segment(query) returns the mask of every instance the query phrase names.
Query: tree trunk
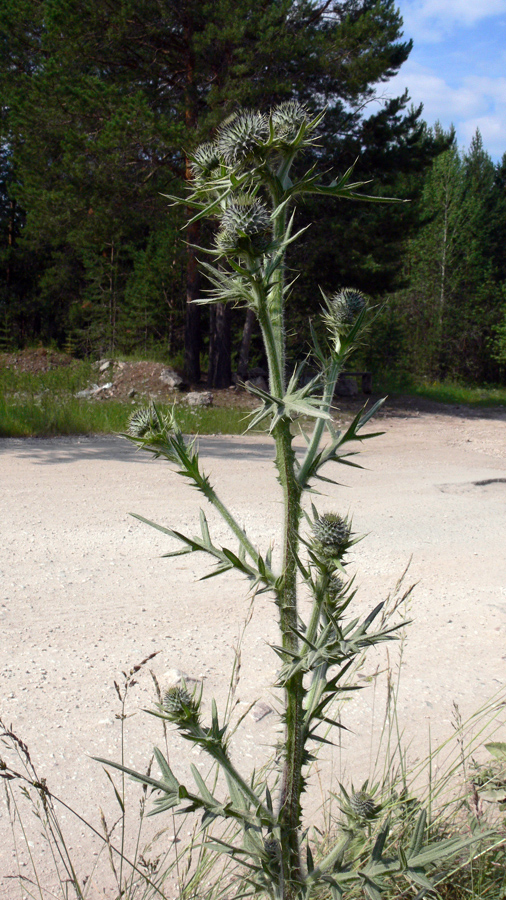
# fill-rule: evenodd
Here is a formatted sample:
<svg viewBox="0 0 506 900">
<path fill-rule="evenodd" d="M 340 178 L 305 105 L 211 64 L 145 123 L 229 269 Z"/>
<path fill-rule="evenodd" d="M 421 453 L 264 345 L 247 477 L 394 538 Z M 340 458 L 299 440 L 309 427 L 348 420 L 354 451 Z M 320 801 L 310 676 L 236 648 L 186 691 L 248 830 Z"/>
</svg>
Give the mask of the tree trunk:
<svg viewBox="0 0 506 900">
<path fill-rule="evenodd" d="M 248 376 L 249 356 L 251 340 L 256 319 L 254 311 L 251 309 L 247 309 L 243 332 L 239 356 L 238 369 L 237 374 L 242 381 L 246 380 Z"/>
<path fill-rule="evenodd" d="M 211 307 L 210 326 L 210 337 L 209 356 L 208 387 L 219 388 L 229 388 L 232 379 L 231 370 L 231 310 L 228 304 L 219 303 Z"/>
<path fill-rule="evenodd" d="M 201 339 L 200 320 L 200 308 L 195 302 L 199 296 L 200 279 L 195 248 L 199 244 L 200 230 L 200 223 L 196 222 L 187 227 L 187 257 L 186 300 L 184 368 L 185 379 L 191 384 L 199 383 L 201 377 L 200 360 Z M 192 135 L 191 143 L 195 142 L 193 137 L 198 121 L 196 102 L 195 77 L 195 62 L 193 46 L 193 23 L 190 15 L 185 27 L 186 55 L 185 122 L 188 134 Z M 192 175 L 190 160 L 186 155 L 185 162 L 185 179 L 187 184 L 191 183 Z M 188 207 L 187 212 L 188 220 L 194 213 Z"/>
<path fill-rule="evenodd" d="M 200 359 L 201 339 L 200 318 L 200 307 L 193 301 L 198 300 L 200 280 L 195 250 L 193 245 L 198 242 L 200 229 L 199 223 L 195 223 L 187 229 L 188 241 L 186 296 L 186 308 L 184 342 L 185 346 L 184 358 L 185 362 L 184 369 L 185 379 L 191 384 L 197 384 L 201 379 Z"/>
</svg>

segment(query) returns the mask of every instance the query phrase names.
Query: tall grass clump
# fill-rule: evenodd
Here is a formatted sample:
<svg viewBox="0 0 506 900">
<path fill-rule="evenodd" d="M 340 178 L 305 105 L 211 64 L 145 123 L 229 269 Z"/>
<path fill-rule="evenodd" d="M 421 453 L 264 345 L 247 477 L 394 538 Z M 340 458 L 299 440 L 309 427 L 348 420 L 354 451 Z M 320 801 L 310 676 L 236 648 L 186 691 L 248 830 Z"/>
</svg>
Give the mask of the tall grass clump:
<svg viewBox="0 0 506 900">
<path fill-rule="evenodd" d="M 201 818 L 203 841 L 212 822 L 234 830 L 215 833 L 211 847 L 216 854 L 224 854 L 234 868 L 228 896 L 264 896 L 277 900 L 305 900 L 310 897 L 421 897 L 434 889 L 431 874 L 447 860 L 465 852 L 478 838 L 475 833 L 462 837 L 434 832 L 429 811 L 422 804 L 411 806 L 401 833 L 391 840 L 393 818 L 367 783 L 340 797 L 347 819 L 322 846 L 303 823 L 304 798 L 309 767 L 319 747 L 332 740 L 332 732 L 343 726 L 333 711 L 341 699 L 357 687 L 354 666 L 370 648 L 395 638 L 397 628 L 382 617 L 381 601 L 363 618 L 354 614 L 355 584 L 347 569 L 350 551 L 359 539 L 349 515 L 339 508 L 328 509 L 315 489 L 334 479 L 336 467 L 356 465 L 349 446 L 375 436 L 363 431 L 381 403 L 358 413 L 346 430 L 335 431 L 331 415 L 337 378 L 374 317 L 360 291 L 351 286 L 322 297 L 323 341 L 312 327 L 312 378 L 303 379 L 303 365 L 287 372 L 285 335 L 289 312 L 290 278 L 285 262 L 287 248 L 304 235 L 293 228 L 296 201 L 311 193 L 327 199 L 360 199 L 361 183 L 352 183 L 352 170 L 324 185 L 313 167 L 303 170 L 303 151 L 314 146 L 321 115 L 312 118 L 304 106 L 291 101 L 275 107 L 269 115 L 243 110 L 221 127 L 214 142 L 199 146 L 193 158 L 193 191 L 183 202 L 194 211 L 193 223 L 208 217 L 215 223 L 215 237 L 203 267 L 211 287 L 203 303 L 234 303 L 254 311 L 261 329 L 269 368 L 269 390 L 248 386 L 259 402 L 248 427 L 266 426 L 273 442 L 273 453 L 284 513 L 280 539 L 281 559 L 257 546 L 216 492 L 207 474 L 202 470 L 196 441 L 184 437 L 176 412 L 162 412 L 153 404 L 132 414 L 128 437 L 141 449 L 169 462 L 195 487 L 222 518 L 234 543 L 224 547 L 214 539 L 205 512 L 201 510 L 199 534 L 189 536 L 138 517 L 181 545 L 166 556 L 202 552 L 214 562 L 213 576 L 235 571 L 243 575 L 253 596 L 263 591 L 273 598 L 279 625 L 279 641 L 272 649 L 280 660 L 277 680 L 284 734 L 277 764 L 263 776 L 240 770 L 232 759 L 227 719 L 212 701 L 210 719 L 205 718 L 201 692 L 182 684 L 168 690 L 150 712 L 175 727 L 191 746 L 205 752 L 221 776 L 209 783 L 193 765 L 193 784 L 182 784 L 161 749 L 155 748 L 152 774 L 133 771 L 120 762 L 104 762 L 152 789 L 156 798 L 150 814 L 195 813 Z M 294 451 L 294 422 L 302 418 L 313 423 L 301 458 Z M 311 601 L 307 619 L 302 618 L 300 598 Z"/>
</svg>

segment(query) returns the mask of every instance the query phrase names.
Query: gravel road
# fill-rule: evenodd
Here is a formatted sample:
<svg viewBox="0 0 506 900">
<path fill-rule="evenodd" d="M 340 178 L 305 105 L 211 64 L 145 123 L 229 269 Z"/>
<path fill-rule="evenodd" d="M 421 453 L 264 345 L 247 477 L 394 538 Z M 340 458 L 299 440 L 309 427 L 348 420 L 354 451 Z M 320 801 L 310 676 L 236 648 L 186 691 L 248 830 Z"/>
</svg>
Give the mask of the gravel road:
<svg viewBox="0 0 506 900">
<path fill-rule="evenodd" d="M 128 516 L 131 511 L 180 531 L 196 532 L 202 498 L 173 474 L 168 464 L 139 453 L 120 437 L 0 440 L 1 481 L 0 716 L 27 743 L 40 776 L 46 778 L 52 791 L 97 823 L 100 807 L 110 822 L 118 812 L 103 770 L 90 756 L 120 759 L 120 704 L 114 681 L 122 693 L 125 674 L 151 654 L 157 654 L 139 670 L 126 702 L 126 764 L 145 768 L 153 744 L 163 740 L 156 721 L 142 712 L 154 699 L 153 673 L 163 688 L 180 672 L 202 683 L 206 702 L 214 695 L 223 709 L 236 647 L 248 610 L 245 584 L 235 577 L 197 581 L 210 568 L 200 556 L 159 558 L 175 546 L 163 535 Z M 362 469 L 342 467 L 337 474 L 342 486 L 327 485 L 326 498 L 315 498 L 320 511 L 352 513 L 354 531 L 368 535 L 355 549 L 359 614 L 367 611 L 390 592 L 411 559 L 406 584 L 417 582 L 407 610 L 411 622 L 404 647 L 398 711 L 414 753 L 424 753 L 430 724 L 432 742 L 450 735 L 455 702 L 465 718 L 506 683 L 506 412 L 472 413 L 462 408 L 436 414 L 385 415 L 379 422 L 385 435 L 363 445 Z M 279 491 L 271 466 L 272 447 L 266 438 L 205 437 L 200 442 L 202 460 L 218 490 L 255 541 L 264 549 L 276 538 L 280 515 Z M 246 767 L 260 764 L 278 727 L 269 690 L 277 662 L 268 644 L 276 640 L 273 602 L 264 594 L 256 599 L 242 643 L 240 677 L 236 693 L 237 713 L 248 711 L 235 737 L 234 751 Z M 362 690 L 343 717 L 354 733 L 343 737 L 341 763 L 347 772 L 364 771 L 365 748 L 369 749 L 374 691 Z M 9 816 L 2 796 L 0 800 L 0 898 L 17 898 L 16 861 L 10 839 Z M 63 809 L 62 822 L 83 871 L 87 871 L 99 851 L 86 830 Z M 205 772 L 206 761 L 170 736 L 171 764 L 183 781 L 192 761 Z M 49 852 L 34 830 L 32 840 L 43 877 L 49 878 Z M 98 873 L 90 882 L 90 898 L 109 896 Z M 209 520 L 215 541 L 226 540 L 224 529 L 210 511 Z M 27 878 L 31 869 L 21 842 L 17 857 Z M 377 651 L 372 667 L 385 669 L 385 651 Z"/>
</svg>

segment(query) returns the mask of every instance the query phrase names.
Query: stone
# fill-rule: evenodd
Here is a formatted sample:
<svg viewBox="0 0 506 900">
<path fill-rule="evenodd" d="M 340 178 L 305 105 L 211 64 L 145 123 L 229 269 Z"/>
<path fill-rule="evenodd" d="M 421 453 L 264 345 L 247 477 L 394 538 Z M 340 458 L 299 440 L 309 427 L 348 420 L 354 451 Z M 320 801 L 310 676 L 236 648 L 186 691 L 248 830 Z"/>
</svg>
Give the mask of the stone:
<svg viewBox="0 0 506 900">
<path fill-rule="evenodd" d="M 89 398 L 95 394 L 99 389 L 98 385 L 94 384 L 90 386 L 90 387 L 76 393 L 74 397 L 81 399 L 85 399 Z"/>
<path fill-rule="evenodd" d="M 335 392 L 338 396 L 345 397 L 356 397 L 358 394 L 358 387 L 356 378 L 352 376 L 340 375 L 337 383 Z"/>
<path fill-rule="evenodd" d="M 164 690 L 180 685 L 184 681 L 186 685 L 199 683 L 202 679 L 195 678 L 176 668 L 171 668 L 164 673 L 162 681 Z"/>
<path fill-rule="evenodd" d="M 159 377 L 160 381 L 168 387 L 174 389 L 179 389 L 183 383 L 183 379 L 174 369 L 170 368 L 164 368 L 161 372 Z"/>
<path fill-rule="evenodd" d="M 268 392 L 269 388 L 267 380 L 263 375 L 259 375 L 251 378 L 246 382 L 246 386 L 251 385 L 254 387 L 257 387 L 266 392 Z"/>
<path fill-rule="evenodd" d="M 210 392 L 189 392 L 186 396 L 186 401 L 187 405 L 194 407 L 208 407 L 212 406 L 213 402 L 213 394 Z"/>
<path fill-rule="evenodd" d="M 250 714 L 256 723 L 258 722 L 273 712 L 272 708 L 269 705 L 262 701 L 258 701 L 254 706 Z"/>
<path fill-rule="evenodd" d="M 94 384 L 88 388 L 78 392 L 75 395 L 76 398 L 83 399 L 88 399 L 92 397 L 96 396 L 102 392 L 110 390 L 114 387 L 114 382 L 109 382 L 101 386 Z"/>
</svg>

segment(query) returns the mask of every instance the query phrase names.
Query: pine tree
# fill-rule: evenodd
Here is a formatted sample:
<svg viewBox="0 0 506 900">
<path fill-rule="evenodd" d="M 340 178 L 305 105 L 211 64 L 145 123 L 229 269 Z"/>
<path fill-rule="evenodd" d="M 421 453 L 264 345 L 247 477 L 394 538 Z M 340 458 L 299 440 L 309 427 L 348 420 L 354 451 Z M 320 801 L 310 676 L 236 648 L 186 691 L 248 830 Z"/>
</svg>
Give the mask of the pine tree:
<svg viewBox="0 0 506 900">
<path fill-rule="evenodd" d="M 266 107 L 293 96 L 309 104 L 327 102 L 329 110 L 321 141 L 327 155 L 352 162 L 360 155 L 360 176 L 379 168 L 380 190 L 391 193 L 392 173 L 424 166 L 436 150 L 421 138 L 420 110 L 409 111 L 407 96 L 383 103 L 379 113 L 363 116 L 377 89 L 399 70 L 412 46 L 401 38 L 402 22 L 392 0 L 344 0 L 340 3 L 308 0 L 217 0 L 208 3 L 195 0 L 121 0 L 113 7 L 105 0 L 24 0 L 19 6 L 9 1 L 0 36 L 6 49 L 1 75 L 8 111 L 11 145 L 16 171 L 12 192 L 27 214 L 24 242 L 45 261 L 40 298 L 55 315 L 55 295 L 58 290 L 58 321 L 71 317 L 85 329 L 95 316 L 102 341 L 124 339 L 133 289 L 156 230 L 168 234 L 162 222 L 173 215 L 159 195 L 178 192 L 191 173 L 193 149 L 218 131 L 221 122 L 238 107 Z M 343 231 L 351 227 L 347 217 L 323 225 L 333 230 L 329 242 L 317 228 L 308 258 L 310 285 L 315 268 L 340 268 L 344 282 L 359 260 L 378 290 L 398 267 L 396 252 L 377 239 L 382 216 L 375 212 L 366 215 L 354 233 L 357 250 L 345 261 L 337 249 Z M 193 246 L 199 243 L 199 224 L 187 228 L 185 363 L 190 382 L 199 379 L 199 307 L 193 303 L 201 291 Z M 364 257 L 363 225 L 378 247 Z M 318 302 L 301 281 L 301 303 Z M 400 213 L 390 214 L 398 233 L 406 227 Z M 336 245 L 322 262 L 320 246 Z M 318 206 L 307 209 L 314 222 L 318 220 Z"/>
<path fill-rule="evenodd" d="M 420 223 L 420 231 L 406 243 L 404 253 L 404 276 L 408 285 L 394 296 L 393 302 L 404 348 L 400 362 L 412 373 L 433 378 L 459 378 L 474 382 L 493 381 L 499 374 L 491 352 L 493 335 L 501 316 L 502 296 L 491 252 L 493 227 L 492 209 L 498 198 L 494 186 L 495 168 L 490 158 L 484 150 L 481 135 L 477 131 L 467 152 L 461 154 L 454 144 L 436 159 L 423 180 L 423 190 L 414 212 Z M 435 131 L 444 137 L 442 130 L 437 125 Z M 500 227 L 493 233 L 500 234 Z"/>
</svg>

